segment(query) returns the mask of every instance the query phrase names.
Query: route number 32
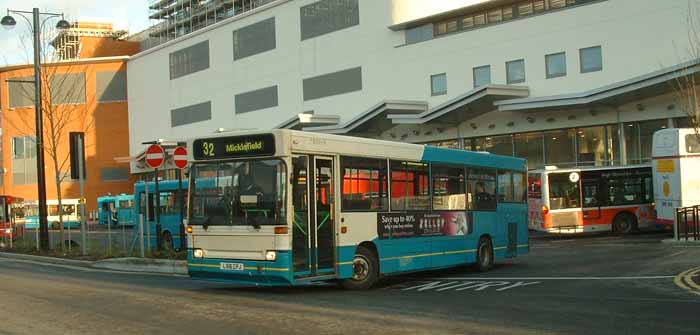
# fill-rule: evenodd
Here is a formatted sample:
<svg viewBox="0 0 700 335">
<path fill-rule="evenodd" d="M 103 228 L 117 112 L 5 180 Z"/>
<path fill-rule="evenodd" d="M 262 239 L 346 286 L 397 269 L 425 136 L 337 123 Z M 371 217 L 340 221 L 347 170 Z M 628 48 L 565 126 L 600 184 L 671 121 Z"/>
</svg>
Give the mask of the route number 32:
<svg viewBox="0 0 700 335">
<path fill-rule="evenodd" d="M 203 155 L 209 157 L 214 157 L 215 155 L 214 144 L 210 142 L 203 142 L 202 147 L 203 151 Z"/>
</svg>

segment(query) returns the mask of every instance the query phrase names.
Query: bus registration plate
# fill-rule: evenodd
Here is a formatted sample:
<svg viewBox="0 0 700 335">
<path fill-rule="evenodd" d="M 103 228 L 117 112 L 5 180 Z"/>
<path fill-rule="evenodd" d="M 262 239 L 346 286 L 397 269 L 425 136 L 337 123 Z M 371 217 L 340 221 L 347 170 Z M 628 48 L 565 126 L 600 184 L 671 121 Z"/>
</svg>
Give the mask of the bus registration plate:
<svg viewBox="0 0 700 335">
<path fill-rule="evenodd" d="M 220 268 L 221 270 L 234 271 L 243 271 L 244 269 L 244 264 L 242 263 L 220 263 Z"/>
</svg>

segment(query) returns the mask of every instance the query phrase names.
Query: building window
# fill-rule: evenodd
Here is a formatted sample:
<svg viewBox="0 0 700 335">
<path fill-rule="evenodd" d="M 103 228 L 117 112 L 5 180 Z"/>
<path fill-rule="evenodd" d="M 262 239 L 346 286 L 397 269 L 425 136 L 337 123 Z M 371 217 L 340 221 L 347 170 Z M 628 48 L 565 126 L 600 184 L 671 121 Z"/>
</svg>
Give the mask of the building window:
<svg viewBox="0 0 700 335">
<path fill-rule="evenodd" d="M 12 159 L 12 177 L 14 185 L 33 184 L 37 182 L 36 149 L 36 144 L 34 137 L 28 136 L 16 137 L 12 138 L 12 148 L 13 152 Z"/>
<path fill-rule="evenodd" d="M 545 56 L 546 64 L 546 75 L 548 79 L 566 76 L 567 72 L 566 58 L 566 54 L 564 52 L 560 53 L 552 54 Z"/>
<path fill-rule="evenodd" d="M 16 77 L 8 79 L 9 107 L 14 108 L 30 107 L 35 105 L 34 100 L 35 96 L 34 83 L 34 77 Z"/>
<path fill-rule="evenodd" d="M 491 136 L 483 137 L 479 138 L 467 139 L 468 144 L 467 146 L 467 150 L 476 151 L 483 151 L 488 152 L 494 154 L 508 156 L 513 156 L 513 137 L 510 135 L 504 135 L 500 136 Z"/>
<path fill-rule="evenodd" d="M 211 120 L 211 102 L 206 102 L 171 110 L 171 127 L 175 127 L 208 120 Z"/>
<path fill-rule="evenodd" d="M 359 25 L 359 7 L 358 0 L 323 0 L 301 7 L 300 12 L 301 40 L 305 40 L 351 27 Z"/>
<path fill-rule="evenodd" d="M 129 177 L 129 168 L 101 168 L 101 179 L 103 182 L 124 181 L 128 181 Z"/>
<path fill-rule="evenodd" d="M 514 84 L 521 83 L 525 82 L 526 78 L 525 73 L 525 61 L 522 59 L 518 60 L 512 61 L 506 63 L 507 84 Z"/>
<path fill-rule="evenodd" d="M 278 106 L 278 86 L 273 86 L 271 87 L 265 88 L 249 92 L 238 94 L 235 97 L 235 113 L 240 114 L 274 107 Z"/>
<path fill-rule="evenodd" d="M 233 52 L 234 60 L 239 60 L 254 55 L 276 49 L 276 43 L 275 18 L 273 17 L 251 25 L 233 31 Z"/>
<path fill-rule="evenodd" d="M 584 128 L 577 129 L 577 164 L 580 166 L 592 165 L 597 166 L 603 166 L 608 165 L 609 161 L 608 152 L 608 142 L 606 136 L 606 130 L 604 126 Z"/>
<path fill-rule="evenodd" d="M 341 170 L 343 174 L 342 195 L 342 211 L 388 211 L 388 182 L 387 161 L 384 159 L 378 159 L 347 157 L 341 157 Z"/>
<path fill-rule="evenodd" d="M 595 47 L 585 48 L 579 50 L 580 56 L 580 61 L 581 73 L 587 73 L 591 72 L 602 71 L 603 67 L 602 62 L 602 51 L 600 45 Z"/>
<path fill-rule="evenodd" d="M 575 147 L 575 129 L 563 129 L 565 130 L 560 130 L 545 132 L 544 136 L 546 152 L 545 153 L 546 165 L 556 165 L 560 167 L 572 166 L 576 166 L 575 155 L 576 150 Z"/>
<path fill-rule="evenodd" d="M 127 82 L 126 71 L 120 71 L 116 72 L 96 72 L 96 94 L 99 102 L 112 102 L 127 101 Z"/>
<path fill-rule="evenodd" d="M 431 95 L 434 96 L 444 95 L 447 94 L 447 82 L 446 73 L 441 74 L 432 75 L 431 78 Z"/>
<path fill-rule="evenodd" d="M 473 83 L 475 88 L 491 84 L 491 70 L 489 65 L 478 67 L 473 68 Z"/>
<path fill-rule="evenodd" d="M 513 136 L 515 156 L 518 157 L 527 159 L 528 167 L 529 169 L 539 168 L 544 166 L 544 138 L 543 133 L 536 133 L 516 134 Z"/>
<path fill-rule="evenodd" d="M 189 74 L 208 69 L 210 64 L 209 55 L 209 41 L 204 41 L 172 53 L 171 53 L 169 58 L 170 64 L 170 80 L 175 79 Z"/>
<path fill-rule="evenodd" d="M 463 167 L 456 167 L 433 165 L 431 168 L 433 183 L 433 210 L 466 210 L 465 178 Z"/>
<path fill-rule="evenodd" d="M 460 149 L 460 140 L 455 139 L 453 140 L 449 140 L 434 142 L 424 143 L 431 146 L 446 148 L 456 149 Z"/>
<path fill-rule="evenodd" d="M 641 164 L 650 162 L 651 160 L 652 141 L 653 133 L 657 131 L 668 127 L 668 119 L 661 119 L 634 123 L 626 123 L 624 133 L 627 158 L 627 164 Z"/>
<path fill-rule="evenodd" d="M 391 210 L 430 210 L 431 206 L 430 199 L 430 186 L 428 164 L 416 162 L 398 161 L 391 161 Z"/>
<path fill-rule="evenodd" d="M 429 40 L 434 37 L 434 29 L 433 24 L 428 24 L 421 26 L 417 27 L 406 30 L 405 33 L 406 44 L 416 43 Z"/>
<path fill-rule="evenodd" d="M 64 104 L 83 104 L 86 100 L 86 82 L 85 73 L 71 73 L 67 74 L 55 74 L 50 77 L 51 97 L 51 104 L 55 105 Z"/>
<path fill-rule="evenodd" d="M 354 92 L 362 90 L 362 67 L 358 67 L 337 72 L 305 79 L 302 81 L 303 88 L 303 95 L 304 101 L 308 101 L 322 98 L 332 96 Z"/>
</svg>

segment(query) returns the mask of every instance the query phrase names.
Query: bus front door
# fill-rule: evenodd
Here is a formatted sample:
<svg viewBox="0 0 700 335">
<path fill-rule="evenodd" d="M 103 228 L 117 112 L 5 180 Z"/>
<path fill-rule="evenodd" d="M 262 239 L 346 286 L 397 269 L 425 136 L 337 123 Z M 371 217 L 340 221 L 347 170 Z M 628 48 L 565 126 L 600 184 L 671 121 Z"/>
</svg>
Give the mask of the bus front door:
<svg viewBox="0 0 700 335">
<path fill-rule="evenodd" d="M 334 197 L 335 188 L 334 183 L 333 159 L 325 157 L 295 156 L 293 160 L 293 201 L 294 213 L 292 250 L 293 254 L 295 277 L 313 277 L 323 275 L 329 275 L 334 273 L 335 247 Z"/>
</svg>

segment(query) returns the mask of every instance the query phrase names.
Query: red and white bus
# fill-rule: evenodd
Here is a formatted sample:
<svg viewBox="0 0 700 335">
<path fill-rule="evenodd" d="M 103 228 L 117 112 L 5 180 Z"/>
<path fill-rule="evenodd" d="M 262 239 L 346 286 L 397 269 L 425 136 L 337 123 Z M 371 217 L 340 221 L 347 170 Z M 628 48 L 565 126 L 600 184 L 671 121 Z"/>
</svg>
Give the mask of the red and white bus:
<svg viewBox="0 0 700 335">
<path fill-rule="evenodd" d="M 24 232 L 24 224 L 22 220 L 24 216 L 23 205 L 24 199 L 7 195 L 0 195 L 0 243 L 5 244 L 5 243 L 9 244 L 11 241 L 21 237 Z"/>
<path fill-rule="evenodd" d="M 567 169 L 561 169 L 554 167 L 528 172 L 529 229 L 554 233 L 576 233 L 612 231 L 616 233 L 627 234 L 639 229 L 656 228 L 652 170 L 650 165 L 618 167 L 590 167 Z"/>
</svg>

